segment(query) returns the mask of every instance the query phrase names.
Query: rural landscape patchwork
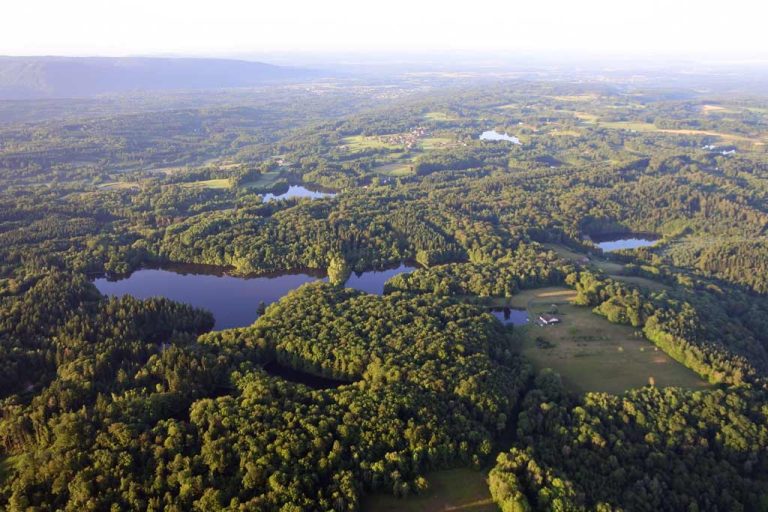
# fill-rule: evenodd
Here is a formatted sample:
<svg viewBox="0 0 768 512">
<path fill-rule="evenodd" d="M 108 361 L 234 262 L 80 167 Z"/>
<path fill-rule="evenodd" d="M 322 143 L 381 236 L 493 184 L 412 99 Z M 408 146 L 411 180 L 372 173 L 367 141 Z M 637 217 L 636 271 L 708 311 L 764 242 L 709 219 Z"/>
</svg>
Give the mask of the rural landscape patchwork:
<svg viewBox="0 0 768 512">
<path fill-rule="evenodd" d="M 515 64 L 492 68 L 450 62 L 353 66 L 323 62 L 278 64 L 233 57 L 0 57 L 0 510 L 17 511 L 491 511 L 768 511 L 768 73 L 746 65 Z"/>
</svg>

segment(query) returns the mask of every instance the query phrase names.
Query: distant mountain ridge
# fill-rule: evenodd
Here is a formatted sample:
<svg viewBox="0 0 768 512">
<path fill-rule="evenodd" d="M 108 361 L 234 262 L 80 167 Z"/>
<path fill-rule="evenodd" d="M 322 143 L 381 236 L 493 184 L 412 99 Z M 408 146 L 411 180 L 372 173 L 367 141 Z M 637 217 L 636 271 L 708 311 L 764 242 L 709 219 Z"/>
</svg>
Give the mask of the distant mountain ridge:
<svg viewBox="0 0 768 512">
<path fill-rule="evenodd" d="M 244 87 L 299 80 L 317 76 L 318 72 L 311 70 L 278 66 L 264 63 L 239 60 L 202 58 L 165 58 L 143 57 L 118 58 L 102 57 L 0 57 L 0 99 L 67 98 L 93 96 L 103 94 L 158 90 L 207 89 Z"/>
</svg>

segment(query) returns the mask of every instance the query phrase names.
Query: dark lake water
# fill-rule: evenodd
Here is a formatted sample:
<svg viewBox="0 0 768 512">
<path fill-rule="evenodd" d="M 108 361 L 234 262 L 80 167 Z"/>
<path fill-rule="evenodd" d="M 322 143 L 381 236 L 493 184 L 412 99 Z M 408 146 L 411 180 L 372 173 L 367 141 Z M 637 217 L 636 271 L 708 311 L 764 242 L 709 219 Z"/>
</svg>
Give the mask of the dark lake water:
<svg viewBox="0 0 768 512">
<path fill-rule="evenodd" d="M 508 135 L 507 133 L 502 134 L 497 132 L 494 130 L 483 131 L 479 138 L 482 140 L 499 141 L 506 141 L 511 142 L 514 144 L 520 145 L 521 143 L 517 137 Z"/>
<path fill-rule="evenodd" d="M 523 309 L 507 308 L 494 308 L 489 312 L 505 325 L 527 325 L 529 321 L 529 316 L 527 310 Z"/>
<path fill-rule="evenodd" d="M 337 194 L 329 191 L 325 191 L 315 187 L 309 188 L 303 185 L 289 185 L 288 191 L 281 194 L 266 193 L 262 197 L 264 202 L 268 202 L 274 200 L 279 200 L 293 198 L 309 198 L 314 199 L 326 197 L 331 197 Z"/>
<path fill-rule="evenodd" d="M 292 290 L 306 283 L 319 280 L 327 281 L 323 274 L 310 272 L 251 277 L 238 277 L 226 275 L 220 268 L 207 266 L 185 265 L 169 267 L 165 269 L 144 269 L 133 272 L 130 276 L 117 280 L 98 278 L 93 282 L 102 294 L 117 296 L 128 294 L 141 299 L 160 296 L 209 310 L 213 313 L 215 320 L 214 330 L 219 330 L 250 325 L 258 318 L 258 306 L 261 301 L 268 305 L 278 300 Z M 388 270 L 367 272 L 351 275 L 345 286 L 373 294 L 382 294 L 385 281 L 398 273 L 411 271 L 416 268 L 403 264 L 397 268 Z"/>
<path fill-rule="evenodd" d="M 624 249 L 632 249 L 654 245 L 659 238 L 651 234 L 629 234 L 626 233 L 617 235 L 610 235 L 592 236 L 591 238 L 599 248 L 606 252 L 611 252 Z"/>
<path fill-rule="evenodd" d="M 303 384 L 314 389 L 332 389 L 350 383 L 342 380 L 328 378 L 308 373 L 301 371 L 282 365 L 276 361 L 272 361 L 264 366 L 264 370 L 270 375 L 277 376 L 289 381 Z"/>
<path fill-rule="evenodd" d="M 361 273 L 354 273 L 350 276 L 345 284 L 346 287 L 360 290 L 372 294 L 380 295 L 383 294 L 385 282 L 391 278 L 401 273 L 409 273 L 417 268 L 406 264 L 402 264 L 398 267 L 393 269 L 369 271 Z"/>
</svg>

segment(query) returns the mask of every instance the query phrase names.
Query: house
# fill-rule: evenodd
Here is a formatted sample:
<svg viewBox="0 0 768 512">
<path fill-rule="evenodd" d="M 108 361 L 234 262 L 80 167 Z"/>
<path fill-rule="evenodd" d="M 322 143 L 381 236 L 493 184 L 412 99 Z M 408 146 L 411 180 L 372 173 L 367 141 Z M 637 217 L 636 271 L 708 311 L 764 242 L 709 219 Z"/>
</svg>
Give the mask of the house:
<svg viewBox="0 0 768 512">
<path fill-rule="evenodd" d="M 558 317 L 548 314 L 543 314 L 539 316 L 539 321 L 544 325 L 549 325 L 556 324 L 560 322 L 560 320 Z"/>
</svg>

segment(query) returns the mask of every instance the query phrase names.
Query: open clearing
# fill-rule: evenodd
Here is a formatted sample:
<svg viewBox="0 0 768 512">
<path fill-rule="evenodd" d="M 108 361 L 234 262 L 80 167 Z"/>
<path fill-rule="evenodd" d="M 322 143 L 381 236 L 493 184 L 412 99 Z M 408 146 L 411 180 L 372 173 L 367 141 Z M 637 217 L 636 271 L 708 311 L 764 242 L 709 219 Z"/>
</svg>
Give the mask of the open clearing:
<svg viewBox="0 0 768 512">
<path fill-rule="evenodd" d="M 716 137 L 729 142 L 745 142 L 759 145 L 763 145 L 768 139 L 765 134 L 758 137 L 750 137 L 746 136 L 713 131 L 686 129 L 665 129 L 659 128 L 651 123 L 628 121 L 602 121 L 598 119 L 590 119 L 580 116 L 577 112 L 576 116 L 583 120 L 604 128 L 612 129 L 627 130 L 639 132 L 649 132 L 679 135 L 705 136 Z"/>
<path fill-rule="evenodd" d="M 598 99 L 598 94 L 589 93 L 591 94 L 567 95 L 562 95 L 548 96 L 551 98 L 559 101 L 576 102 L 583 102 L 594 101 Z"/>
<path fill-rule="evenodd" d="M 647 288 L 653 291 L 670 290 L 669 286 L 660 282 L 643 277 L 628 275 L 623 275 L 624 267 L 622 264 L 591 256 L 587 264 L 593 266 L 608 275 L 612 278 L 617 280 Z M 560 257 L 575 262 L 580 262 L 586 255 L 572 250 L 560 244 L 552 243 L 544 243 L 543 246 L 557 253 Z"/>
<path fill-rule="evenodd" d="M 194 182 L 185 183 L 184 186 L 191 188 L 197 188 L 220 189 L 226 189 L 231 188 L 231 183 L 229 179 L 225 178 L 221 178 L 219 179 L 215 179 L 198 181 Z"/>
<path fill-rule="evenodd" d="M 573 129 L 564 129 L 556 128 L 549 131 L 549 135 L 556 136 L 570 136 L 577 137 L 581 135 L 580 131 Z"/>
<path fill-rule="evenodd" d="M 555 243 L 545 243 L 541 246 L 553 251 L 562 258 L 575 262 L 580 262 L 582 258 L 586 257 L 586 254 L 577 252 L 563 245 Z M 607 274 L 614 274 L 619 275 L 623 270 L 623 264 L 612 262 L 604 259 L 598 258 L 593 255 L 589 256 L 589 257 L 589 264 L 594 266 Z"/>
<path fill-rule="evenodd" d="M 102 190 L 120 190 L 137 189 L 141 186 L 139 183 L 131 182 L 111 182 L 98 185 L 98 188 Z"/>
<path fill-rule="evenodd" d="M 376 174 L 392 177 L 397 177 L 412 176 L 414 172 L 409 161 L 403 162 L 395 162 L 378 166 L 376 166 L 373 170 Z"/>
<path fill-rule="evenodd" d="M 458 117 L 444 112 L 434 111 L 433 112 L 429 112 L 424 115 L 425 118 L 431 121 L 443 122 L 454 121 L 458 120 Z"/>
<path fill-rule="evenodd" d="M 358 135 L 356 136 L 345 137 L 342 141 L 345 147 L 351 151 L 364 151 L 370 149 L 397 149 L 402 146 L 399 144 L 388 143 L 383 141 L 376 137 Z"/>
<path fill-rule="evenodd" d="M 704 104 L 706 105 L 702 105 L 701 109 L 703 113 L 718 113 L 735 114 L 739 111 L 729 108 L 718 105 L 708 104 Z"/>
<path fill-rule="evenodd" d="M 538 369 L 551 368 L 560 374 L 566 387 L 579 392 L 600 391 L 618 394 L 632 388 L 644 386 L 652 379 L 658 387 L 677 386 L 695 389 L 703 388 L 708 385 L 693 372 L 675 361 L 645 339 L 640 331 L 629 326 L 614 324 L 592 312 L 590 308 L 573 305 L 571 301 L 576 294 L 572 289 L 559 287 L 553 287 L 525 291 L 513 297 L 512 306 L 527 307 L 532 323 L 525 328 L 521 351 Z M 553 312 L 562 323 L 542 327 L 533 321 L 542 314 Z"/>
<path fill-rule="evenodd" d="M 420 145 L 423 151 L 430 151 L 443 148 L 449 147 L 455 144 L 452 138 L 445 137 L 429 137 L 420 141 Z"/>
<path fill-rule="evenodd" d="M 423 495 L 400 499 L 389 494 L 379 493 L 369 496 L 362 501 L 361 511 L 369 512 L 440 512 L 444 511 L 477 512 L 498 512 L 498 508 L 492 501 L 486 480 L 487 473 L 465 468 L 439 471 L 426 475 L 430 485 L 429 490 Z"/>
</svg>

